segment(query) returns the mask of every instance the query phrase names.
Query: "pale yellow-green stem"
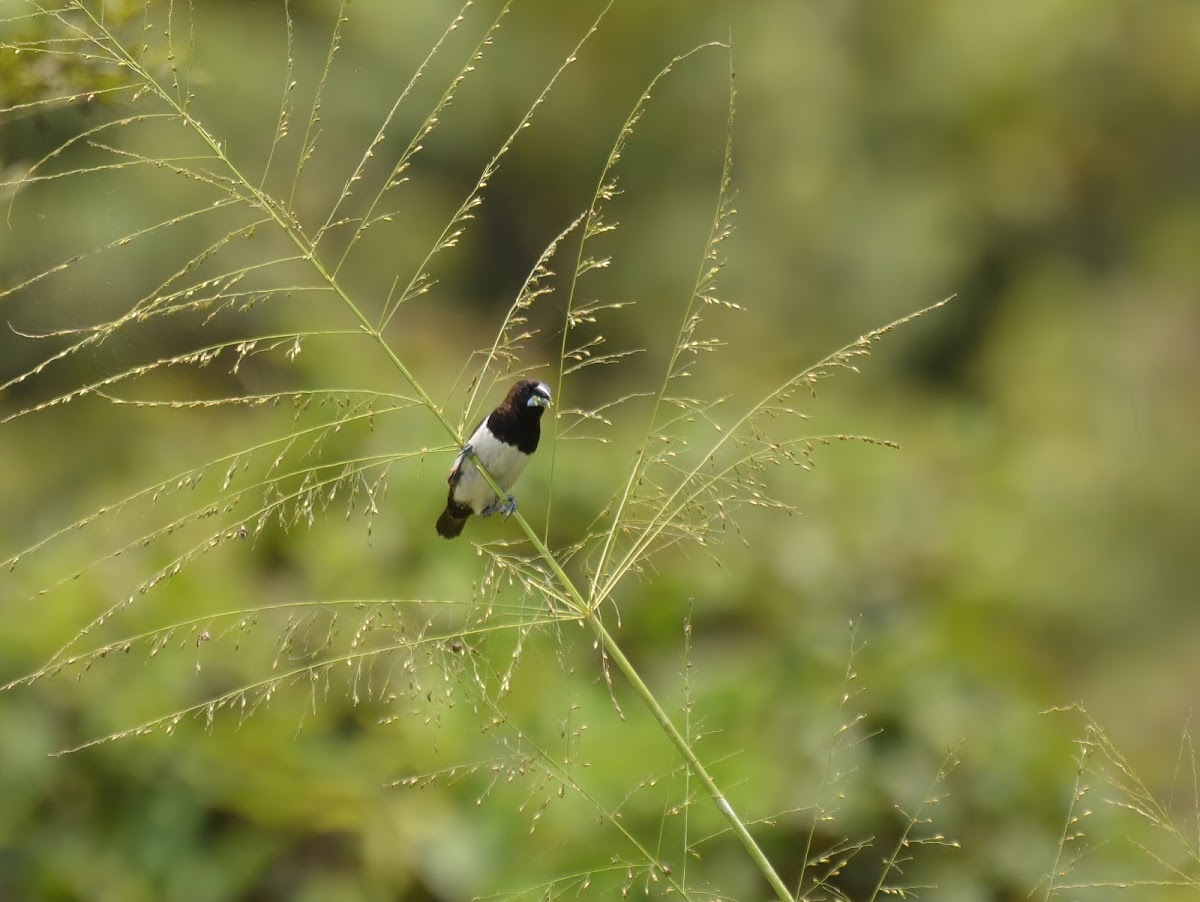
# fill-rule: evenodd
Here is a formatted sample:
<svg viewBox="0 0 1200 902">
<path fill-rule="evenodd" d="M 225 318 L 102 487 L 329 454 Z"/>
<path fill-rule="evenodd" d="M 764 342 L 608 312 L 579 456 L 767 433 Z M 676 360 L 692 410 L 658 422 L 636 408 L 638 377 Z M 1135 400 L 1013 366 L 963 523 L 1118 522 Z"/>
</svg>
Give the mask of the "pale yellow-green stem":
<svg viewBox="0 0 1200 902">
<path fill-rule="evenodd" d="M 621 649 L 553 555 L 520 514 L 514 517 L 534 548 L 568 595 L 574 612 L 593 629 L 608 654 L 699 780 L 781 902 L 792 902 L 792 896 L 729 802 Z M 382 336 L 382 330 L 371 323 L 315 253 L 312 243 L 292 218 L 288 216 L 262 191 L 251 183 L 228 158 L 219 144 L 188 112 L 182 103 L 165 91 L 133 57 L 125 54 L 126 62 L 155 88 L 157 93 L 224 163 L 249 196 L 241 199 L 250 201 L 264 211 L 298 249 L 359 323 L 364 333 L 373 339 L 429 411 L 433 414 L 456 444 L 463 439 Z M 478 467 L 499 498 L 505 494 L 483 467 Z M 103 32 L 111 37 L 101 22 L 91 15 L 93 23 Z"/>
<path fill-rule="evenodd" d="M 609 657 L 621 672 L 703 786 L 781 902 L 793 902 L 793 897 L 765 855 L 714 780 L 639 674 L 602 622 L 594 613 L 553 555 L 520 513 L 514 510 L 513 516 L 543 560 L 550 568 L 574 604 L 572 606 L 593 629 Z M 476 458 L 479 471 L 500 498 L 505 494 Z"/>
</svg>

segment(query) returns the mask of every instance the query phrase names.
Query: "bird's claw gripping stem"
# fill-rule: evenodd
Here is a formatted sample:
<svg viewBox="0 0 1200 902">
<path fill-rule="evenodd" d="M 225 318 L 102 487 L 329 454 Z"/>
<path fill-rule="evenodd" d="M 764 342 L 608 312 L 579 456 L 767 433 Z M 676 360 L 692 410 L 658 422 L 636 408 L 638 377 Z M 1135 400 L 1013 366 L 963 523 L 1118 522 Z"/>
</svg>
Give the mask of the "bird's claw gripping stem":
<svg viewBox="0 0 1200 902">
<path fill-rule="evenodd" d="M 498 500 L 489 505 L 482 511 L 481 516 L 485 517 L 489 516 L 493 513 L 503 513 L 505 521 L 517 510 L 517 503 L 515 497 L 510 495 L 503 501 Z"/>
</svg>

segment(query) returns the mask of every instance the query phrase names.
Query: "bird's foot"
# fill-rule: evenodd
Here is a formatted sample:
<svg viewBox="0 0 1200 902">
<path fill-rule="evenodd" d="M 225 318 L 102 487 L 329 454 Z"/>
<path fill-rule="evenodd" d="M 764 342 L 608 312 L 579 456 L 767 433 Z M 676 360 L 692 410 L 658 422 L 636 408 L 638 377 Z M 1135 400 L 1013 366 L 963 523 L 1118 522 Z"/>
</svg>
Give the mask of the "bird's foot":
<svg viewBox="0 0 1200 902">
<path fill-rule="evenodd" d="M 507 496 L 505 501 L 496 501 L 489 505 L 481 512 L 481 516 L 487 517 L 494 513 L 503 513 L 505 521 L 517 510 L 517 503 L 514 496 Z"/>
<path fill-rule="evenodd" d="M 467 442 L 460 450 L 460 456 L 464 458 L 475 458 L 475 451 L 471 443 Z"/>
</svg>

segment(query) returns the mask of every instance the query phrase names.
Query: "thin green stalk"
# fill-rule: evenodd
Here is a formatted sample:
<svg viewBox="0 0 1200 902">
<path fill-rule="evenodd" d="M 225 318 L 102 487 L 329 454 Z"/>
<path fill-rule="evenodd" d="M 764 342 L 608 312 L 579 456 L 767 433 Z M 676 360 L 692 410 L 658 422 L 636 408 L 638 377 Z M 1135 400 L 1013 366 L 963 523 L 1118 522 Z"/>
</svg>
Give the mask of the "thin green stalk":
<svg viewBox="0 0 1200 902">
<path fill-rule="evenodd" d="M 603 205 L 617 194 L 617 179 L 611 174 L 622 157 L 627 142 L 636 127 L 657 84 L 679 64 L 691 56 L 710 47 L 728 45 L 710 41 L 676 57 L 655 76 L 641 93 L 618 133 L 618 138 L 611 149 L 597 182 L 588 210 L 582 217 L 584 223 L 566 296 L 559 360 L 565 363 L 572 326 L 572 318 L 581 276 L 589 268 L 586 264 L 586 250 L 589 239 L 613 229 L 615 225 L 604 224 L 602 218 Z M 557 440 L 551 443 L 549 473 L 549 497 L 553 498 L 558 444 Z M 559 373 L 553 396 L 562 403 L 566 366 L 559 366 Z M 550 525 L 548 516 L 543 535 L 548 536 Z M 555 439 L 559 436 L 556 419 L 555 424 Z"/>
<path fill-rule="evenodd" d="M 697 777 L 781 902 L 792 902 L 791 894 L 711 776 L 599 618 L 592 615 L 592 610 L 547 546 L 520 513 L 515 513 L 515 519 L 538 554 L 565 590 L 576 613 L 590 624 L 606 651 Z M 114 39 L 114 44 L 124 55 L 127 63 L 174 109 L 177 115 L 217 154 L 236 180 L 246 188 L 252 201 L 266 212 L 329 286 L 358 322 L 364 333 L 372 338 L 428 410 L 434 415 L 448 434 L 459 444 L 462 440 L 453 426 L 383 337 L 381 328 L 371 322 L 314 252 L 313 244 L 293 220 L 245 177 L 223 151 L 219 143 L 141 66 Z M 499 497 L 504 494 L 490 474 L 480 465 L 479 470 Z M 111 39 L 111 35 L 99 20 L 88 13 L 95 25 Z"/>
<path fill-rule="evenodd" d="M 590 617 L 589 621 L 608 654 L 624 675 L 643 703 L 649 710 L 698 778 L 741 842 L 746 851 L 764 876 L 781 902 L 793 902 L 792 895 L 729 802 L 693 751 L 686 739 L 678 730 L 614 639 L 598 617 Z"/>
<path fill-rule="evenodd" d="M 1072 837 L 1071 827 L 1079 820 L 1075 815 L 1076 807 L 1086 792 L 1086 788 L 1083 784 L 1083 779 L 1087 769 L 1087 764 L 1092 750 L 1086 744 L 1081 743 L 1072 795 L 1055 854 L 1054 861 L 1046 879 L 1046 891 L 1043 897 L 1043 902 L 1052 902 L 1055 896 L 1056 880 L 1060 875 L 1060 870 L 1067 843 Z M 1067 868 L 1062 871 L 1061 876 L 1066 876 Z"/>
<path fill-rule="evenodd" d="M 728 821 L 749 855 L 782 902 L 792 902 L 792 897 L 773 867 L 721 791 L 611 635 L 598 618 L 594 617 L 585 599 L 543 541 L 519 512 L 514 512 L 514 517 L 533 547 L 569 595 L 576 613 L 589 622 L 609 655 L 701 782 L 717 807 Z M 462 442 L 453 427 L 380 333 L 370 322 L 316 257 L 310 257 L 310 261 L 343 302 L 359 321 L 366 332 L 371 335 L 423 403 L 457 442 Z M 498 497 L 505 495 L 489 472 L 475 461 L 479 470 Z M 299 237 L 288 230 L 289 237 L 300 245 Z"/>
<path fill-rule="evenodd" d="M 679 731 L 615 640 L 584 600 L 578 589 L 565 573 L 553 555 L 519 512 L 514 512 L 514 516 L 529 540 L 549 567 L 578 608 L 581 618 L 589 623 L 608 654 L 701 783 L 781 902 L 793 902 L 792 895 L 746 827 L 693 750 L 687 740 Z M 499 497 L 504 495 L 491 475 L 480 465 L 479 470 Z"/>
</svg>

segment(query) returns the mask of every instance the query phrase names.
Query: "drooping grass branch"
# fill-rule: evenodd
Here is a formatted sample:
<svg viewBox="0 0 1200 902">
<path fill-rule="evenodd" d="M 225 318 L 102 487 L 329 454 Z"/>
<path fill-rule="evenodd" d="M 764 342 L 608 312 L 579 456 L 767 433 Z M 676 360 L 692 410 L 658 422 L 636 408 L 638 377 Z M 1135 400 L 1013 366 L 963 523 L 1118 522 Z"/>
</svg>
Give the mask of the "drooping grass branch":
<svg viewBox="0 0 1200 902">
<path fill-rule="evenodd" d="M 114 250 L 196 219 L 209 210 L 246 214 L 248 218 L 195 253 L 116 318 L 41 334 L 70 344 L 5 384 L 14 386 L 134 325 L 171 315 L 206 314 L 246 310 L 265 298 L 315 292 L 335 306 L 340 328 L 286 330 L 209 342 L 186 352 L 163 355 L 19 409 L 3 422 L 94 396 L 118 405 L 191 409 L 302 397 L 288 392 L 188 401 L 162 401 L 114 396 L 118 386 L 162 370 L 234 358 L 232 373 L 246 356 L 272 350 L 294 359 L 304 338 L 364 339 L 402 384 L 402 394 L 375 392 L 352 412 L 219 458 L 143 489 L 73 525 L 83 526 L 218 470 L 227 469 L 218 497 L 91 562 L 78 572 L 214 516 L 232 516 L 244 495 L 262 496 L 239 520 L 214 526 L 135 588 L 139 595 L 168 579 L 209 548 L 259 532 L 272 516 L 287 526 L 313 520 L 323 504 L 348 484 L 356 491 L 373 471 L 381 484 L 391 462 L 424 457 L 430 449 L 340 457 L 284 467 L 281 463 L 298 444 L 320 441 L 328 429 L 407 408 L 421 408 L 449 439 L 442 451 L 461 447 L 471 414 L 502 367 L 516 368 L 518 350 L 533 333 L 525 329 L 527 309 L 550 291 L 551 261 L 567 238 L 578 235 L 577 251 L 568 274 L 555 397 L 562 406 L 572 375 L 589 366 L 617 364 L 636 351 L 603 349 L 604 335 L 585 331 L 624 305 L 581 299 L 581 278 L 611 262 L 591 250 L 595 240 L 615 227 L 607 208 L 619 192 L 616 169 L 659 81 L 711 43 L 677 56 L 651 80 L 622 124 L 585 211 L 558 234 L 535 263 L 489 347 L 470 359 L 469 399 L 458 419 L 441 405 L 388 335 L 402 307 L 433 288 L 432 261 L 459 243 L 503 159 L 605 18 L 606 4 L 500 145 L 407 279 L 398 276 L 377 310 L 343 276 L 359 237 L 396 216 L 385 203 L 495 36 L 510 7 L 505 3 L 398 155 L 377 174 L 371 163 L 386 145 L 400 109 L 472 4 L 466 3 L 393 101 L 318 225 L 303 222 L 294 205 L 298 183 L 317 146 L 323 98 L 349 17 L 349 0 L 341 2 L 285 199 L 271 192 L 272 175 L 292 126 L 296 41 L 286 0 L 287 43 L 282 94 L 262 175 L 254 177 L 194 112 L 191 75 L 175 59 L 197 41 L 189 6 L 186 42 L 178 42 L 175 4 L 166 12 L 167 67 L 157 70 L 137 45 L 121 37 L 99 9 L 75 0 L 60 10 L 42 10 L 99 59 L 122 70 L 165 109 L 97 125 L 42 158 L 12 186 L 19 190 L 63 176 L 151 168 L 195 182 L 216 197 L 212 205 L 172 216 L 105 244 L 92 253 Z M 773 505 L 755 474 L 768 462 L 805 463 L 813 445 L 829 437 L 771 438 L 757 428 L 763 417 L 791 413 L 788 397 L 869 350 L 871 342 L 912 315 L 866 336 L 789 379 L 723 423 L 723 399 L 685 398 L 676 387 L 700 358 L 722 344 L 704 329 L 708 309 L 742 309 L 717 296 L 716 284 L 733 215 L 733 74 L 731 69 L 724 146 L 712 219 L 696 275 L 682 303 L 661 383 L 652 391 L 632 393 L 589 411 L 572 411 L 574 422 L 556 416 L 549 463 L 552 492 L 558 442 L 581 423 L 605 421 L 608 410 L 637 395 L 652 399 L 642 440 L 612 499 L 585 536 L 563 548 L 550 547 L 549 515 L 541 535 L 519 511 L 513 519 L 533 552 L 502 559 L 520 572 L 541 607 L 514 606 L 502 628 L 515 630 L 518 644 L 526 632 L 578 621 L 590 629 L 615 704 L 608 663 L 621 674 L 682 763 L 686 789 L 697 781 L 779 900 L 793 898 L 749 829 L 756 822 L 739 814 L 694 748 L 687 714 L 681 731 L 623 649 L 607 615 L 618 584 L 668 543 L 688 541 L 704 546 L 710 529 L 743 504 Z M 438 653 L 444 644 L 495 633 L 500 627 L 488 624 L 330 652 L 330 643 L 284 671 L 75 748 L 173 726 L 194 715 L 209 723 L 218 711 L 264 705 L 285 685 L 327 682 L 336 669 L 359 675 L 371 663 L 393 654 Z M 188 621 L 76 652 L 75 644 L 133 600 L 131 594 L 83 627 L 41 670 L 0 690 L 95 661 L 136 644 L 163 648 L 182 633 L 208 643 L 209 625 L 226 616 L 237 629 L 243 610 Z M 159 157 L 116 146 L 106 132 L 163 120 L 182 124 L 199 152 Z M 256 263 L 231 265 L 214 277 L 203 269 L 259 228 L 281 238 L 285 248 Z M 78 142 L 114 161 L 61 172 L 51 171 L 51 161 Z M 687 458 L 670 443 L 693 424 L 714 429 L 717 437 Z M 261 453 L 273 459 L 260 475 L 231 491 L 230 482 L 244 461 Z M 0 294 L 0 299 L 31 287 L 90 256 L 86 253 L 43 271 Z M 378 174 L 380 186 L 357 216 L 344 210 L 353 192 Z M 651 863 L 650 848 L 621 823 L 615 829 Z M 6 561 L 11 565 L 72 528 L 68 526 Z M 340 252 L 330 250 L 332 231 L 345 226 L 350 235 Z M 665 882 L 686 898 L 686 869 L 677 880 L 664 870 Z M 556 772 L 557 780 L 592 798 L 567 772 Z M 386 399 L 391 406 L 374 409 L 371 399 Z M 484 695 L 501 721 L 508 717 Z M 279 278 L 264 289 L 251 283 Z M 376 489 L 366 486 L 372 510 Z M 558 767 L 543 750 L 546 768 Z"/>
</svg>

